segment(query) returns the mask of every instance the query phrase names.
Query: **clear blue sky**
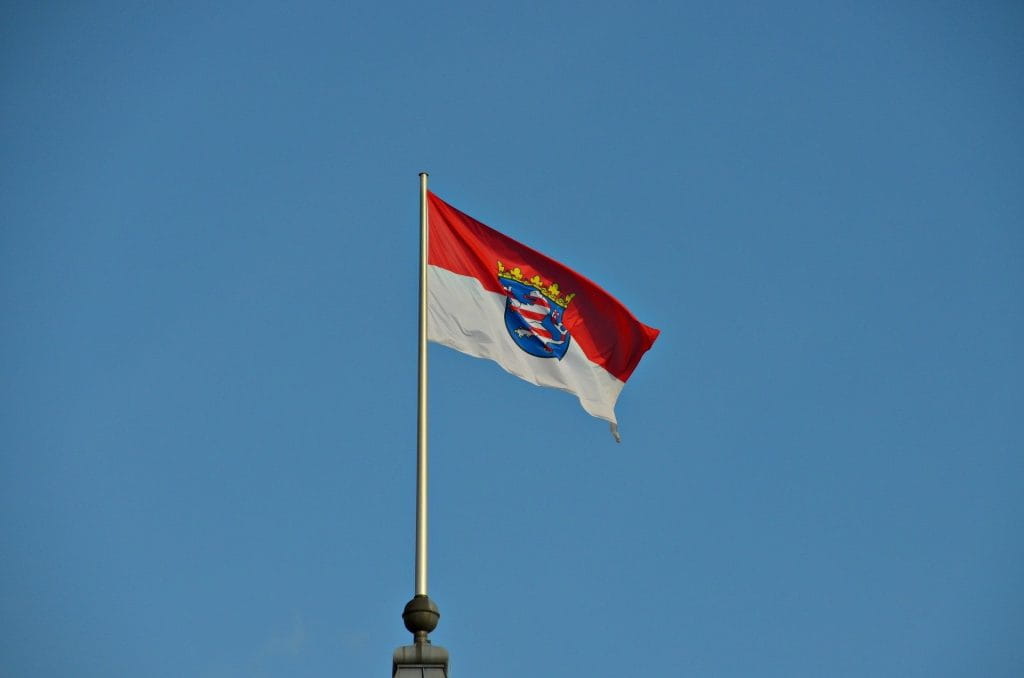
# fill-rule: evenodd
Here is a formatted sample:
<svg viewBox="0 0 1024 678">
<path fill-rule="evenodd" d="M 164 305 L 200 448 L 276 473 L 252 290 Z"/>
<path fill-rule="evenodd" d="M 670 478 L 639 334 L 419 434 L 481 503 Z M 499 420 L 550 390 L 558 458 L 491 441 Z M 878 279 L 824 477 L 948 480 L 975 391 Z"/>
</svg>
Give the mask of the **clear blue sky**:
<svg viewBox="0 0 1024 678">
<path fill-rule="evenodd" d="M 15 2 L 0 9 L 0 437 L 0 675 L 16 677 L 242 677 L 389 676 L 391 650 L 409 639 L 398 616 L 413 587 L 418 171 L 431 172 L 431 188 L 455 206 L 591 276 L 663 334 L 624 390 L 618 406 L 623 445 L 565 393 L 534 388 L 486 362 L 431 348 L 432 524 L 430 590 L 443 615 L 433 640 L 452 651 L 452 678 L 532 676 L 903 677 L 1024 676 L 1024 7 L 1013 2 L 599 3 L 161 3 Z"/>
</svg>

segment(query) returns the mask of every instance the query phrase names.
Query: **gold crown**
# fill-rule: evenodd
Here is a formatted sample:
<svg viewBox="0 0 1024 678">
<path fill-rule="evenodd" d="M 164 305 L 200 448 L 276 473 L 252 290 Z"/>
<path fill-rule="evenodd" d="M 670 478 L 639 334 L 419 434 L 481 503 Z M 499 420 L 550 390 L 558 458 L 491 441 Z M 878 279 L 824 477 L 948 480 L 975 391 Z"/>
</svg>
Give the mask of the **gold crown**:
<svg viewBox="0 0 1024 678">
<path fill-rule="evenodd" d="M 546 298 L 564 309 L 572 300 L 576 296 L 575 293 L 563 294 L 557 283 L 546 284 L 537 274 L 527 280 L 519 267 L 515 267 L 511 269 L 506 269 L 502 262 L 498 261 L 498 277 L 513 280 L 532 287 L 538 291 Z"/>
</svg>

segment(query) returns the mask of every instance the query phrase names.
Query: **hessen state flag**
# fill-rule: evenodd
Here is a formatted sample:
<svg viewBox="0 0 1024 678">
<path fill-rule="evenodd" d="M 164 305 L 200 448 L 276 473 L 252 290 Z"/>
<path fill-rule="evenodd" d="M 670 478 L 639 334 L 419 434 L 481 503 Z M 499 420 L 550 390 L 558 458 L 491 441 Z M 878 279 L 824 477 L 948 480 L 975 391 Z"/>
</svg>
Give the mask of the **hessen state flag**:
<svg viewBox="0 0 1024 678">
<path fill-rule="evenodd" d="M 474 356 L 493 360 L 507 371 L 533 384 L 561 389 L 576 395 L 585 411 L 609 422 L 618 441 L 614 406 L 620 392 L 645 352 L 652 346 L 660 331 L 638 321 L 627 308 L 596 284 L 562 264 L 490 228 L 428 192 L 428 339 Z"/>
</svg>

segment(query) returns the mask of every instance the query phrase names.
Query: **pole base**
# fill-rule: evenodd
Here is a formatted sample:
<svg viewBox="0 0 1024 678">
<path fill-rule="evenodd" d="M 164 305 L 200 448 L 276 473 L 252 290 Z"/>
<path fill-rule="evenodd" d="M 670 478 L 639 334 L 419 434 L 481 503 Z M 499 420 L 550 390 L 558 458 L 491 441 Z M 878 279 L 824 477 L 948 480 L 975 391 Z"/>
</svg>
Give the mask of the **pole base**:
<svg viewBox="0 0 1024 678">
<path fill-rule="evenodd" d="M 427 643 L 418 643 L 413 645 L 399 647 L 394 651 L 393 658 L 392 674 L 393 678 L 421 678 L 425 676 L 431 678 L 448 678 L 449 655 L 446 649 Z"/>
</svg>

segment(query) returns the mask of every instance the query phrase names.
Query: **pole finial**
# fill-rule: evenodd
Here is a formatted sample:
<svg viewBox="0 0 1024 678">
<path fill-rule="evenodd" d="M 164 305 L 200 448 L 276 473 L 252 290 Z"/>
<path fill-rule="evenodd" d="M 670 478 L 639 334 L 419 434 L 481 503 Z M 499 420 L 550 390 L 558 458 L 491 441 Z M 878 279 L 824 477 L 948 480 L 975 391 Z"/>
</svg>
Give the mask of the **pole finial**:
<svg viewBox="0 0 1024 678">
<path fill-rule="evenodd" d="M 428 596 L 417 594 L 405 606 L 402 616 L 405 627 L 413 634 L 415 643 L 429 643 L 428 634 L 436 628 L 440 617 L 438 607 Z"/>
</svg>

